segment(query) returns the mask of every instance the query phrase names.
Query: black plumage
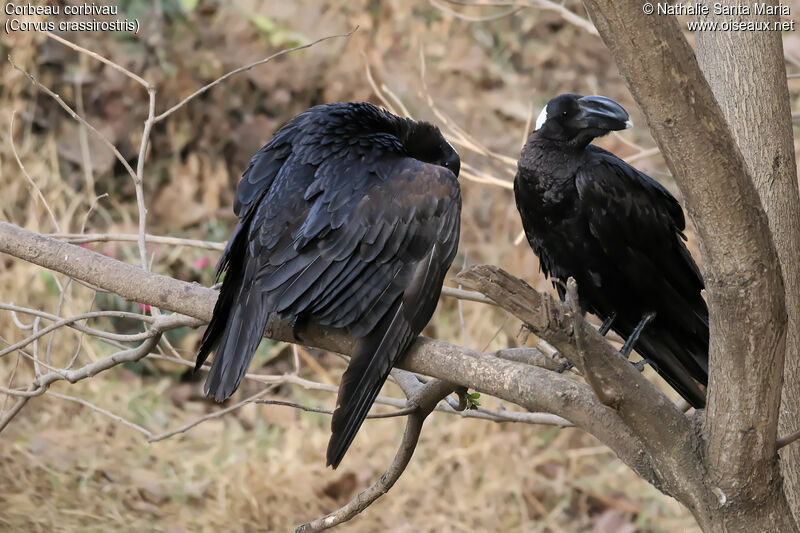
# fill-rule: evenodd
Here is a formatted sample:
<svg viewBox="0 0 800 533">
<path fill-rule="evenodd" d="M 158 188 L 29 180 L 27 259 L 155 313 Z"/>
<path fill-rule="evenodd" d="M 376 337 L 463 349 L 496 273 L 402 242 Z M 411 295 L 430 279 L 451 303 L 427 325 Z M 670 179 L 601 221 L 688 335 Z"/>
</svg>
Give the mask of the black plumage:
<svg viewBox="0 0 800 533">
<path fill-rule="evenodd" d="M 544 275 L 564 283 L 571 276 L 577 281 L 581 308 L 611 322 L 611 328 L 627 340 L 644 317 L 652 316 L 635 343 L 636 350 L 653 365 L 657 372 L 693 406 L 699 408 L 705 405 L 704 389 L 697 384 L 707 385 L 709 332 L 707 307 L 701 295 L 704 280 L 684 243 L 685 215 L 676 199 L 660 184 L 607 151 L 589 143 L 595 138 L 632 125 L 626 111 L 614 101 L 603 97 L 566 94 L 552 99 L 543 111 L 521 154 L 514 186 L 516 202 L 529 243 L 538 257 Z M 564 298 L 564 285 L 554 282 L 560 296 Z"/>
<path fill-rule="evenodd" d="M 253 157 L 238 187 L 233 209 L 240 219 L 217 267 L 217 274 L 226 273 L 215 309 L 196 360 L 198 369 L 213 349 L 217 349 L 204 390 L 218 401 L 226 400 L 240 384 L 258 346 L 270 313 L 276 312 L 283 318 L 293 318 L 299 331 L 308 323 L 344 329 L 358 341 L 340 386 L 326 462 L 337 468 L 392 367 L 429 321 L 437 304 L 444 278 L 457 250 L 460 222 L 459 156 L 434 125 L 398 117 L 369 103 L 338 103 L 313 107 L 292 119 Z"/>
</svg>

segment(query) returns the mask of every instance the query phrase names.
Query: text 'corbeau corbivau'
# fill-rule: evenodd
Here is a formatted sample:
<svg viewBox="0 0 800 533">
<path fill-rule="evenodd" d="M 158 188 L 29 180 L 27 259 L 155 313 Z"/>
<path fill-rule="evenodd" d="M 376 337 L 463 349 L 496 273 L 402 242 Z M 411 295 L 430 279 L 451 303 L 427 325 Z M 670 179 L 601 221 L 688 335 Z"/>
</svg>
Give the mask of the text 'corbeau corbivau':
<svg viewBox="0 0 800 533">
<path fill-rule="evenodd" d="M 707 307 L 701 295 L 704 280 L 684 243 L 685 218 L 679 203 L 663 186 L 607 151 L 590 144 L 594 138 L 632 126 L 627 112 L 617 103 L 605 97 L 564 94 L 552 99 L 538 118 L 535 129 L 522 151 L 514 184 L 516 202 L 528 241 L 538 257 L 544 274 L 564 283 L 571 277 L 577 281 L 580 307 L 604 319 L 601 334 L 611 329 L 627 340 L 622 351 L 627 356 L 633 346 L 680 395 L 696 408 L 705 406 L 704 387 L 707 383 L 709 334 Z M 554 282 L 561 298 L 565 296 L 564 286 Z"/>
<path fill-rule="evenodd" d="M 458 181 L 460 158 L 435 125 L 398 117 L 369 103 L 337 103 L 313 107 L 292 119 L 253 157 L 238 187 L 234 207 L 239 220 L 217 267 L 217 276 L 226 273 L 211 321 L 205 333 L 196 363 L 198 369 L 212 350 L 217 349 L 204 390 L 218 401 L 226 400 L 240 385 L 259 343 L 271 312 L 294 320 L 296 336 L 302 339 L 302 328 L 312 324 L 343 329 L 358 341 L 341 384 L 332 423 L 332 434 L 327 453 L 327 464 L 337 468 L 390 371 L 431 318 L 440 295 L 443 280 L 456 253 L 459 238 L 461 199 Z"/>
</svg>

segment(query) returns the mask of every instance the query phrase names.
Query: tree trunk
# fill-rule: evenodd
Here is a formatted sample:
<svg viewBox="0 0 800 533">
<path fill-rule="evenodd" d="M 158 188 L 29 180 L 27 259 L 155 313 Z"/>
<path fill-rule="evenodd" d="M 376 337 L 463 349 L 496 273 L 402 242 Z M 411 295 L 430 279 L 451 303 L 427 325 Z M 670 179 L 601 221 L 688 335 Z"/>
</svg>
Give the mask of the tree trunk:
<svg viewBox="0 0 800 533">
<path fill-rule="evenodd" d="M 701 32 L 697 34 L 698 59 L 743 155 L 766 213 L 783 274 L 788 322 L 784 376 L 800 376 L 800 198 L 798 192 L 789 96 L 784 64 L 781 33 L 777 32 Z M 785 481 L 786 494 L 796 519 L 800 516 L 800 445 L 790 445 L 781 451 L 781 468 Z M 784 380 L 779 426 L 780 434 L 790 434 L 800 429 L 800 380 L 790 379 Z M 709 15 L 706 19 L 720 21 L 731 17 Z M 773 22 L 780 18 L 775 17 L 749 17 Z"/>
<path fill-rule="evenodd" d="M 750 170 L 676 17 L 646 14 L 641 3 L 631 0 L 585 0 L 584 4 L 646 118 L 651 131 L 686 199 L 686 207 L 697 228 L 703 253 L 711 332 L 708 408 L 697 415 L 704 418 L 698 452 L 703 460 L 703 483 L 672 495 L 690 508 L 704 531 L 798 531 L 783 490 L 775 445 L 782 384 L 787 323 L 782 276 L 776 248 Z M 733 101 L 741 104 L 745 97 L 737 95 Z"/>
</svg>

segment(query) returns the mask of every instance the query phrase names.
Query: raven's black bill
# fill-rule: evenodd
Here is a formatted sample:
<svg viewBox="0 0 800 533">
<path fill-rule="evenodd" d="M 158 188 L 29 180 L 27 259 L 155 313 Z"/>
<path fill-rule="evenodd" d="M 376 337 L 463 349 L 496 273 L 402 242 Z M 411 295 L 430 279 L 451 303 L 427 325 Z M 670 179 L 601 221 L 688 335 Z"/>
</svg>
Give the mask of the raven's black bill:
<svg viewBox="0 0 800 533">
<path fill-rule="evenodd" d="M 581 111 L 576 120 L 582 127 L 586 128 L 608 130 L 610 131 L 621 130 L 634 126 L 627 112 L 620 104 L 609 98 L 601 96 L 587 96 L 578 99 L 578 104 Z"/>
</svg>

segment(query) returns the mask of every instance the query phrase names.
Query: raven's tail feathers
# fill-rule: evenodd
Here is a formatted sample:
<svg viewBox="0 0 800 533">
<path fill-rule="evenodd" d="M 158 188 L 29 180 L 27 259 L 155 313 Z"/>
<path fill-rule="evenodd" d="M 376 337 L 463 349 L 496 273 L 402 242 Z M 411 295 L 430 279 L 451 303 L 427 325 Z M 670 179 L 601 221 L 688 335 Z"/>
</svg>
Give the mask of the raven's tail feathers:
<svg viewBox="0 0 800 533">
<path fill-rule="evenodd" d="M 211 352 L 216 348 L 216 354 L 205 384 L 205 393 L 220 402 L 230 397 L 240 384 L 262 337 L 269 315 L 264 295 L 254 288 L 252 272 L 247 272 L 245 262 L 247 241 L 246 233 L 241 222 L 221 258 L 218 270 L 227 272 L 225 276 L 211 320 L 204 334 L 195 365 L 195 372 L 201 367 Z"/>
<path fill-rule="evenodd" d="M 403 304 L 398 302 L 394 310 L 389 312 L 370 334 L 360 340 L 341 381 L 336 408 L 333 415 L 331 426 L 332 432 L 327 451 L 327 465 L 337 468 L 350 446 L 356 434 L 367 416 L 369 410 L 397 360 L 402 356 L 416 337 L 403 313 Z"/>
<path fill-rule="evenodd" d="M 652 365 L 659 375 L 691 405 L 696 409 L 705 408 L 705 392 L 701 386 L 707 385 L 707 371 L 697 362 L 707 360 L 708 346 L 707 335 L 704 342 L 700 339 L 694 339 L 684 335 L 680 341 L 669 331 L 664 329 L 650 329 L 646 328 L 636 345 L 636 349 L 642 356 L 651 361 Z"/>
<path fill-rule="evenodd" d="M 257 291 L 250 291 L 238 297 L 221 338 L 211 368 L 205 383 L 205 393 L 220 402 L 230 397 L 242 381 L 263 335 L 269 316 L 264 296 Z"/>
</svg>

